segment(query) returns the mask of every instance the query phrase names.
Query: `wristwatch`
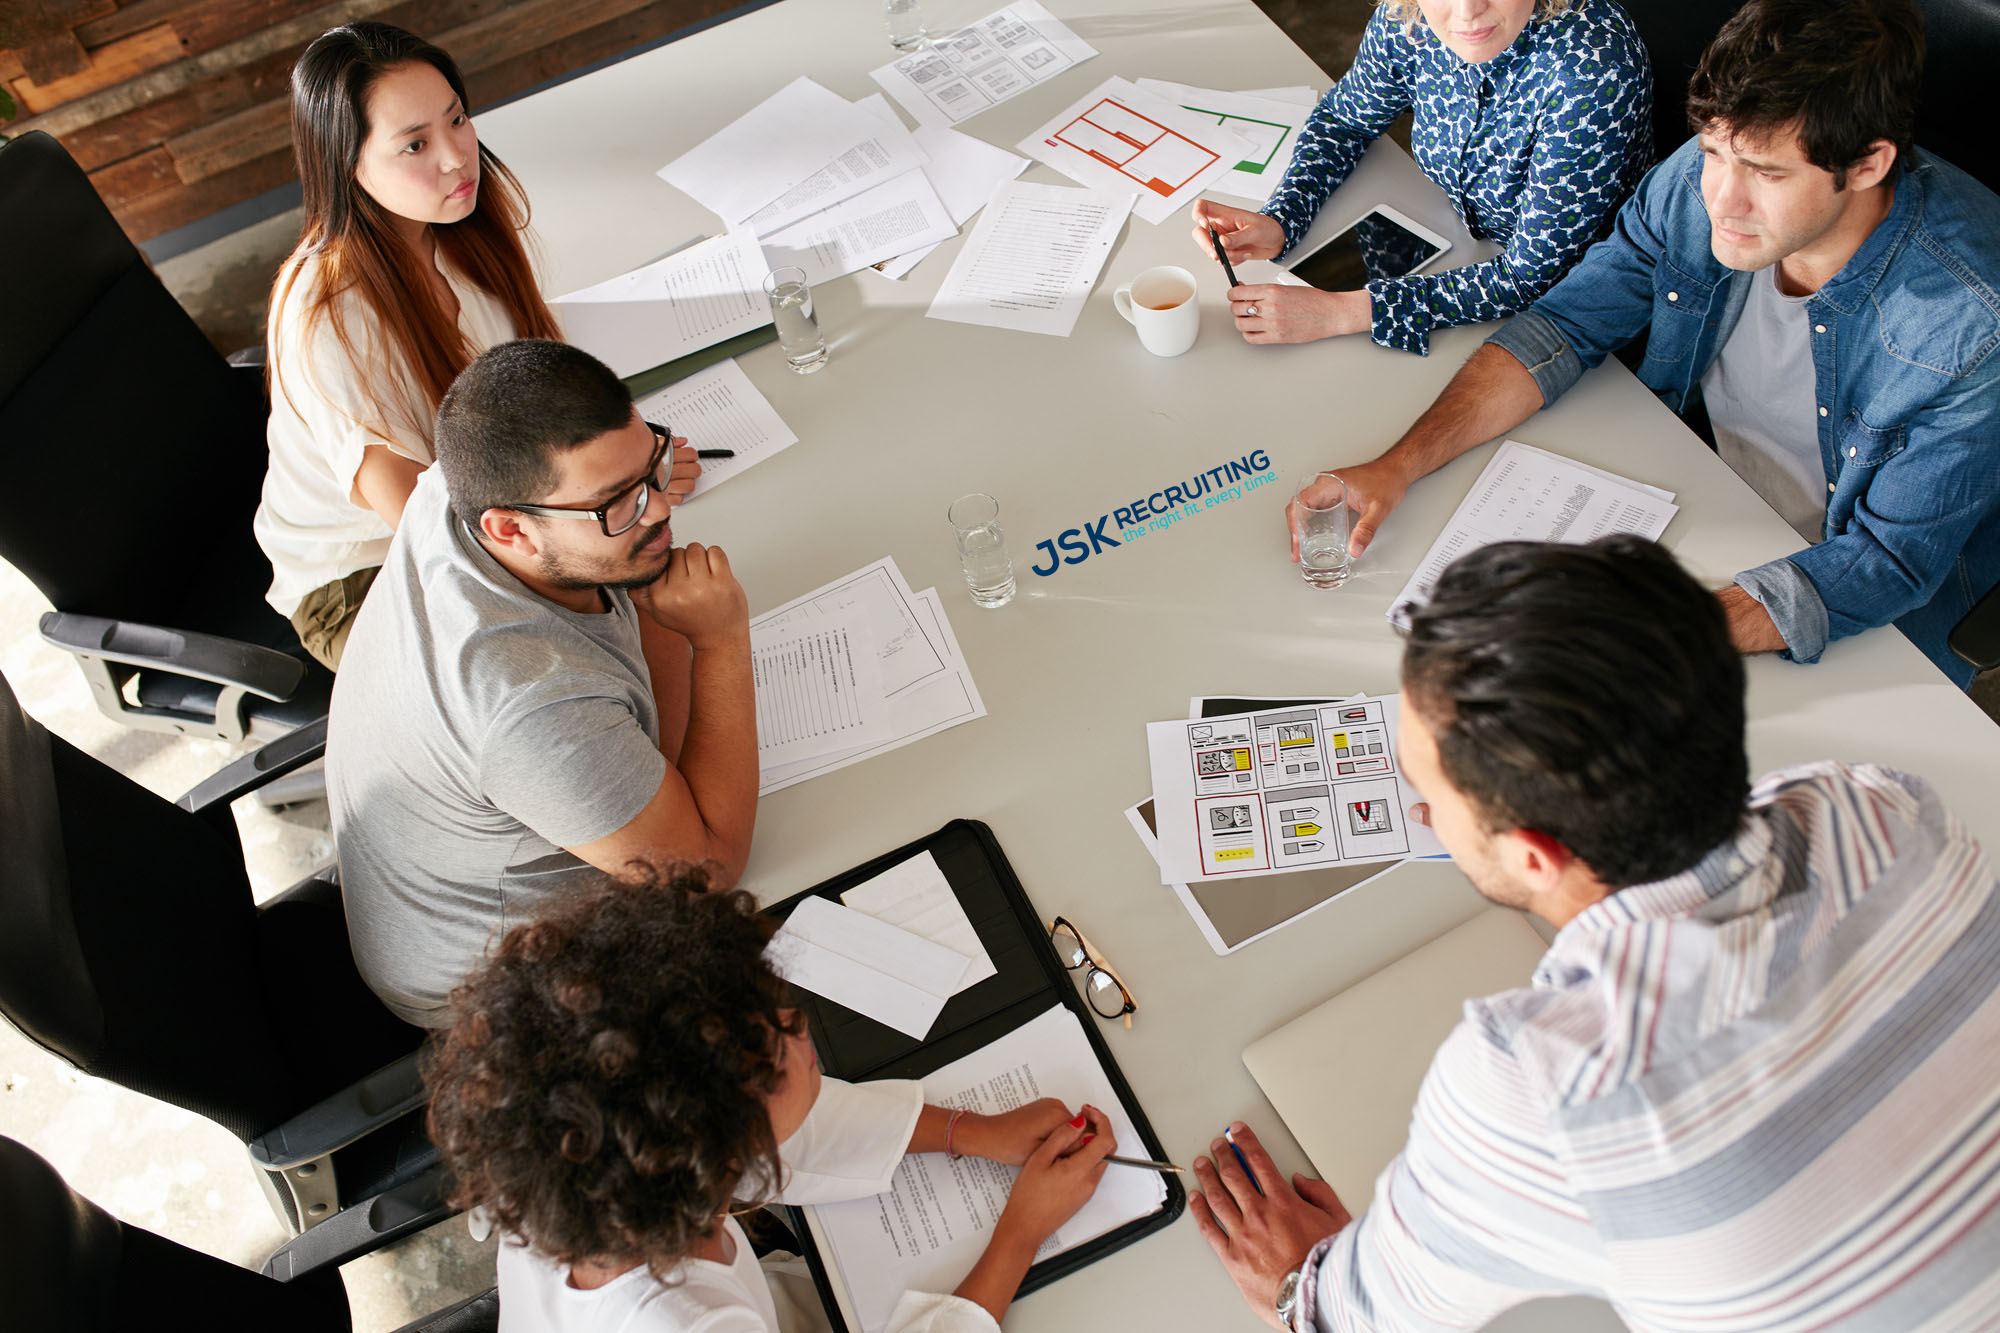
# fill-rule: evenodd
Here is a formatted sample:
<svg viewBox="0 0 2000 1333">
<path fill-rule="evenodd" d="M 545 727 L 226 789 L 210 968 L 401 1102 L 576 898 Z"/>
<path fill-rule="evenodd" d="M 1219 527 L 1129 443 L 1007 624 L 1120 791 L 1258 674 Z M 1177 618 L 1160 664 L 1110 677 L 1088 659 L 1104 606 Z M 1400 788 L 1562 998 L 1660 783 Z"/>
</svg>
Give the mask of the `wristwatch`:
<svg viewBox="0 0 2000 1333">
<path fill-rule="evenodd" d="M 1301 1269 L 1295 1269 L 1281 1280 L 1276 1293 L 1276 1312 L 1280 1325 L 1287 1330 L 1295 1328 L 1295 1320 L 1302 1304 L 1303 1289 L 1301 1281 Z"/>
</svg>

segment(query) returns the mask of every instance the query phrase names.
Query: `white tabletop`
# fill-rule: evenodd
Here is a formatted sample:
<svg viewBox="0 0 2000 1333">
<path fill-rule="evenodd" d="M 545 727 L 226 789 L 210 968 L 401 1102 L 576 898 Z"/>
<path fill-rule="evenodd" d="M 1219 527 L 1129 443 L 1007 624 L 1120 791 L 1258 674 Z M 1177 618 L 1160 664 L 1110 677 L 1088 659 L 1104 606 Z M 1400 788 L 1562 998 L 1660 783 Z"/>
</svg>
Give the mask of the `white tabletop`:
<svg viewBox="0 0 2000 1333">
<path fill-rule="evenodd" d="M 1391 692 L 1400 648 L 1383 612 L 1491 453 L 1482 447 L 1417 486 L 1342 590 L 1310 590 L 1288 562 L 1281 508 L 1299 473 L 1374 457 L 1425 407 L 1488 330 L 1447 330 L 1423 359 L 1353 338 L 1296 347 L 1251 348 L 1231 331 L 1220 272 L 1195 249 L 1183 214 L 1157 227 L 1132 220 L 1068 339 L 927 320 L 923 313 L 962 241 L 950 241 L 899 284 L 868 272 L 823 285 L 817 299 L 833 358 L 818 375 L 792 376 L 771 344 L 740 360 L 802 442 L 676 514 L 678 539 L 720 542 L 747 588 L 754 614 L 889 553 L 915 589 L 938 586 L 991 716 L 764 800 L 745 884 L 770 902 L 962 816 L 990 824 L 1038 910 L 1080 922 L 1132 987 L 1142 1010 L 1132 1031 L 1106 1027 L 1111 1047 L 1169 1154 L 1186 1163 L 1233 1117 L 1252 1122 L 1287 1170 L 1307 1166 L 1239 1061 L 1248 1042 L 1474 913 L 1482 903 L 1451 865 L 1412 865 L 1225 959 L 1210 952 L 1120 814 L 1148 792 L 1145 722 L 1184 715 L 1189 695 Z M 876 91 L 867 71 L 891 58 L 875 0 L 790 0 L 478 117 L 478 130 L 527 186 L 552 295 L 615 275 L 721 225 L 652 172 L 802 72 L 850 99 Z M 1892 628 L 1837 643 L 1811 668 L 1763 657 L 1750 663 L 1754 769 L 1825 757 L 1879 760 L 1923 774 L 1990 844 L 2000 845 L 2000 732 Z M 1796 548 L 1796 535 L 1620 366 L 1607 363 L 1516 437 L 1676 492 L 1683 508 L 1663 540 L 1709 583 Z M 1327 81 L 1248 1 L 1049 0 L 1101 56 L 959 127 L 1009 149 L 1051 114 L 1114 74 L 1234 89 Z M 1250 1314 L 1188 1219 L 1018 1303 L 1006 1322 L 1013 1329 L 1254 1327 Z M 1042 579 L 1035 544 L 1262 447 L 1283 481 Z M 1200 341 L 1177 360 L 1150 357 L 1112 307 L 1111 290 L 1145 267 L 1171 261 L 1198 273 L 1204 310 Z M 971 489 L 998 496 L 1022 588 L 1012 606 L 982 612 L 963 594 L 945 508 Z M 1465 242 L 1444 198 L 1389 144 L 1328 205 L 1341 219 L 1384 201 Z M 926 0 L 934 30 L 981 17 L 998 1 Z M 1408 1106 L 1372 1106 L 1364 1082 L 1342 1114 L 1404 1117 Z M 1497 1327 L 1550 1327 L 1518 1312 Z M 1068 183 L 1039 163 L 1023 179 Z"/>
</svg>

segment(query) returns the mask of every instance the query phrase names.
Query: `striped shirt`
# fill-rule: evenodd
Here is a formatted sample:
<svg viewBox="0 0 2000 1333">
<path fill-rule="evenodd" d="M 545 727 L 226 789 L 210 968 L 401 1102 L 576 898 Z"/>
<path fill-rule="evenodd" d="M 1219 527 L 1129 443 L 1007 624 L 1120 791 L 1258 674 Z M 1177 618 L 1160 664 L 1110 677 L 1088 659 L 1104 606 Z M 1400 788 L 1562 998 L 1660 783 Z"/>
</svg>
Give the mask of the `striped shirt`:
<svg viewBox="0 0 2000 1333">
<path fill-rule="evenodd" d="M 1321 1330 L 1475 1329 L 1500 1310 L 1539 1295 L 1582 1293 L 1606 1297 L 1634 1329 L 1738 1333 L 2000 1329 L 2000 893 L 1986 855 L 1923 781 L 1877 767 L 1820 763 L 1774 773 L 1757 784 L 1739 834 L 1683 875 L 1613 893 L 1564 926 L 1526 989 L 1471 1002 L 1426 1075 L 1405 1149 L 1379 1178 L 1373 1208 L 1313 1252 L 1306 1276 L 1309 1325 Z"/>
</svg>

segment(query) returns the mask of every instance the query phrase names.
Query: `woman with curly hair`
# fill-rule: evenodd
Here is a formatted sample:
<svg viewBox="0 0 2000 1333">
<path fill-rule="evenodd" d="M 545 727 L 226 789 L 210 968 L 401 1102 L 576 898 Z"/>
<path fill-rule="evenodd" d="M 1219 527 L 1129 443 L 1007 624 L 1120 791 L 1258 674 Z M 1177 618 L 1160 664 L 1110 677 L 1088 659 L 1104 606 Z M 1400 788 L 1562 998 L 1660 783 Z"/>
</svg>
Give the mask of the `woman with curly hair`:
<svg viewBox="0 0 2000 1333">
<path fill-rule="evenodd" d="M 984 1253 L 954 1294 L 905 1293 L 889 1324 L 898 1333 L 994 1330 L 1042 1241 L 1093 1194 L 1114 1141 L 1106 1117 L 1089 1106 L 1076 1116 L 1050 1098 L 992 1117 L 926 1105 L 916 1081 L 851 1084 L 822 1075 L 806 1026 L 764 954 L 773 926 L 745 892 L 708 893 L 701 874 L 681 869 L 663 886 L 614 881 L 551 902 L 535 920 L 509 931 L 486 962 L 453 994 L 454 1024 L 427 1053 L 431 1134 L 457 1179 L 457 1204 L 484 1207 L 507 1238 L 498 1261 L 499 1295 L 510 1333 L 618 1329 L 641 1333 L 759 1331 L 827 1326 L 823 1309 L 794 1282 L 771 1283 L 732 1213 L 732 1200 L 823 1203 L 883 1193 L 905 1153 L 949 1151 L 1022 1166 Z"/>
<path fill-rule="evenodd" d="M 1448 196 L 1471 235 L 1505 245 L 1495 258 L 1438 273 L 1374 278 L 1361 290 L 1329 292 L 1301 286 L 1257 284 L 1232 287 L 1229 296 L 1238 331 L 1251 343 L 1290 343 L 1368 330 L 1376 344 L 1424 354 L 1433 329 L 1498 319 L 1527 307 L 1558 280 L 1603 233 L 1651 163 L 1652 76 L 1647 52 L 1633 23 L 1614 0 L 1379 0 L 1352 66 L 1320 103 L 1299 137 L 1288 171 L 1260 212 L 1200 199 L 1193 208 L 1195 238 L 1205 254 L 1212 253 L 1207 228 L 1214 227 L 1233 263 L 1278 257 L 1300 242 L 1329 195 L 1348 177 L 1368 146 L 1405 112 L 1414 112 L 1410 147 L 1419 166 Z"/>
</svg>

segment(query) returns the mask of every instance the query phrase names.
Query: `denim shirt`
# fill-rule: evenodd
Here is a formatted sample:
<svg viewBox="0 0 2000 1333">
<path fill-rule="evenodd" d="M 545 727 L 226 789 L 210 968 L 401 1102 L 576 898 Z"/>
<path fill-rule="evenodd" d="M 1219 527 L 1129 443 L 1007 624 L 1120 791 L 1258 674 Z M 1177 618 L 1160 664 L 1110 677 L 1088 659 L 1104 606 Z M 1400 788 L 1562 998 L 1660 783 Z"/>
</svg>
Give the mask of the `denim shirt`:
<svg viewBox="0 0 2000 1333">
<path fill-rule="evenodd" d="M 1891 210 L 1844 267 L 1809 299 L 1820 454 L 1829 488 L 1823 541 L 1787 557 L 1741 573 L 1734 580 L 1766 608 L 1795 661 L 1815 662 L 1831 640 L 1893 622 L 1955 682 L 1969 686 L 1974 670 L 1949 652 L 1945 636 L 1984 591 L 2000 581 L 2000 239 L 2000 197 L 1942 160 L 1913 150 L 1898 177 Z M 1613 233 L 1543 298 L 1491 337 L 1529 368 L 1549 404 L 1612 351 L 1651 327 L 1639 378 L 1677 413 L 1687 406 L 1743 309 L 1753 274 L 1729 269 L 1714 258 L 1700 185 L 1703 157 L 1692 139 L 1651 173 L 1618 216 Z"/>
<path fill-rule="evenodd" d="M 1646 49 L 1629 18 L 1613 0 L 1587 0 L 1560 15 L 1531 21 L 1508 49 L 1484 64 L 1468 65 L 1421 23 L 1408 28 L 1380 9 L 1371 17 L 1353 66 L 1327 94 L 1304 127 L 1285 176 L 1262 211 L 1284 227 L 1287 250 L 1302 239 L 1325 200 L 1349 175 L 1370 143 L 1406 111 L 1414 111 L 1410 145 L 1419 167 L 1445 192 L 1473 237 L 1503 242 L 1505 250 L 1489 260 L 1432 274 L 1369 281 L 1374 342 L 1424 355 L 1432 329 L 1498 319 L 1520 310 L 1552 286 L 1609 227 L 1612 217 L 1653 161 L 1651 125 L 1652 79 Z"/>
</svg>

